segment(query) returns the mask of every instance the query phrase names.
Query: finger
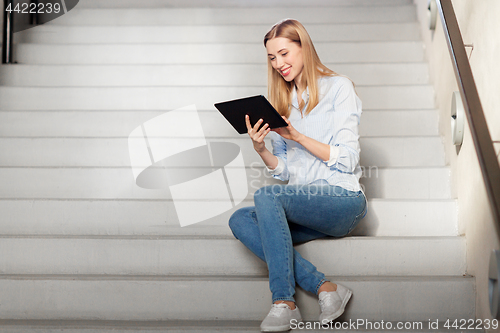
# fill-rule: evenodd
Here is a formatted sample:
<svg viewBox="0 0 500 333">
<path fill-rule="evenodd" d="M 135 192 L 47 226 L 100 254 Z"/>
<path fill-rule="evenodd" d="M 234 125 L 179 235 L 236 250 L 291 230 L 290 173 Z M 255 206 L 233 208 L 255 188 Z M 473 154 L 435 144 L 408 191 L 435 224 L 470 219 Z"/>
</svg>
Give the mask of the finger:
<svg viewBox="0 0 500 333">
<path fill-rule="evenodd" d="M 265 123 L 267 124 L 263 124 L 265 125 L 263 126 L 262 127 L 259 131 L 258 133 L 263 133 L 269 126 L 269 124 Z"/>
<path fill-rule="evenodd" d="M 267 135 L 271 130 L 272 129 L 268 127 L 262 134 L 262 135 L 264 139 Z"/>
<path fill-rule="evenodd" d="M 267 128 L 263 133 L 262 132 L 260 136 L 259 136 L 257 141 L 260 143 L 263 142 L 268 133 L 269 133 L 271 129 L 269 128 Z"/>
<path fill-rule="evenodd" d="M 248 133 L 252 128 L 250 123 L 249 116 L 247 115 L 245 115 L 245 121 Z"/>
<path fill-rule="evenodd" d="M 258 138 L 262 137 L 264 134 L 264 136 L 268 133 L 270 129 L 267 124 L 263 126 L 259 131 L 255 133 L 255 136 Z"/>
<path fill-rule="evenodd" d="M 259 140 L 259 139 L 264 132 L 268 126 L 266 123 L 262 128 L 257 131 L 253 128 L 249 134 L 252 139 L 252 140 L 256 141 Z"/>
<path fill-rule="evenodd" d="M 288 125 L 290 126 L 291 124 L 289 120 L 288 121 L 287 117 L 283 116 L 282 117 L 285 121 L 287 124 Z"/>
<path fill-rule="evenodd" d="M 263 121 L 263 119 L 258 119 L 260 120 L 256 122 L 253 128 L 254 131 L 257 132 L 258 132 L 258 130 Z"/>
</svg>

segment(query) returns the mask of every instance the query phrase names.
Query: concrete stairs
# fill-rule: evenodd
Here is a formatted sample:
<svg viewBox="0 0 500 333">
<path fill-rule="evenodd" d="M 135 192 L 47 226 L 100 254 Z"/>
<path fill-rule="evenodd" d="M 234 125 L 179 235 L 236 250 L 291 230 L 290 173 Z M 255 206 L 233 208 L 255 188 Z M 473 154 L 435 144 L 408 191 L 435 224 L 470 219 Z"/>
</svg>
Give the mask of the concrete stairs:
<svg viewBox="0 0 500 333">
<path fill-rule="evenodd" d="M 425 330 L 428 320 L 475 319 L 475 279 L 467 275 L 465 238 L 457 233 L 456 201 L 451 197 L 449 172 L 438 130 L 434 100 L 417 26 L 415 10 L 410 0 L 314 0 L 307 8 L 302 1 L 256 1 L 249 3 L 229 1 L 121 0 L 81 0 L 77 7 L 62 17 L 47 24 L 16 34 L 16 65 L 0 66 L 0 305 L 0 332 L 22 332 L 193 331 L 258 331 L 258 324 L 268 312 L 271 298 L 266 277 L 266 267 L 232 236 L 226 222 L 235 209 L 253 204 L 252 193 L 263 184 L 278 183 L 264 174 L 264 167 L 245 136 L 238 136 L 212 105 L 223 100 L 266 93 L 266 59 L 261 39 L 270 26 L 284 17 L 294 17 L 303 22 L 311 34 L 321 59 L 331 68 L 354 79 L 363 104 L 361 131 L 363 182 L 369 201 L 369 213 L 350 238 L 316 240 L 296 248 L 334 280 L 353 289 L 355 295 L 342 318 L 346 320 L 423 321 Z M 136 186 L 130 166 L 128 136 L 132 130 L 151 118 L 190 104 L 196 104 L 207 141 L 236 143 L 242 150 L 249 182 L 249 196 L 236 208 L 197 224 L 180 228 L 170 190 L 148 190 Z M 320 310 L 314 297 L 298 289 L 298 302 L 305 320 L 316 320 Z"/>
</svg>

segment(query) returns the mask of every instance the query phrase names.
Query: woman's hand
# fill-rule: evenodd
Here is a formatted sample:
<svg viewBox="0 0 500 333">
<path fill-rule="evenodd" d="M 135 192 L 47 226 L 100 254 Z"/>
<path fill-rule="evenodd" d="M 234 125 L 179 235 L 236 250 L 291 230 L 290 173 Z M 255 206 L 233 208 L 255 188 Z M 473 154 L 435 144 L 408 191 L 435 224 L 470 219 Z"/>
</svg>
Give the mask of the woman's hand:
<svg viewBox="0 0 500 333">
<path fill-rule="evenodd" d="M 266 136 L 270 130 L 269 126 L 266 122 L 259 131 L 259 128 L 263 121 L 263 119 L 261 119 L 252 127 L 250 123 L 249 116 L 245 115 L 245 120 L 248 132 L 248 134 L 252 140 L 255 149 L 258 153 L 262 153 L 266 149 L 264 140 Z"/>
<path fill-rule="evenodd" d="M 291 140 L 298 142 L 302 137 L 302 134 L 300 133 L 292 126 L 290 121 L 284 116 L 281 117 L 284 119 L 288 126 L 274 129 L 272 130 L 277 133 L 286 139 Z"/>
</svg>

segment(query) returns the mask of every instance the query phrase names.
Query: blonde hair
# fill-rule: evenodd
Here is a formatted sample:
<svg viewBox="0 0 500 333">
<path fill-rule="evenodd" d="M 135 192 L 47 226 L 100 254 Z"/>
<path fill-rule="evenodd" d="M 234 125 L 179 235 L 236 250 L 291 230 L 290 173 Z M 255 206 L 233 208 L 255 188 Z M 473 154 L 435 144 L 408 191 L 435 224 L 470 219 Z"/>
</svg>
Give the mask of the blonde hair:
<svg viewBox="0 0 500 333">
<path fill-rule="evenodd" d="M 309 99 L 308 106 L 306 110 L 306 115 L 319 103 L 318 78 L 324 76 L 337 76 L 339 74 L 331 70 L 321 63 L 310 37 L 303 25 L 299 21 L 292 19 L 286 19 L 275 24 L 266 34 L 264 38 L 264 47 L 270 39 L 281 37 L 286 38 L 300 46 L 302 50 L 303 62 L 304 66 L 302 71 L 302 75 L 306 85 L 309 89 Z M 272 67 L 270 60 L 268 56 L 268 96 L 271 103 L 277 110 L 282 115 L 289 117 L 291 111 L 290 107 L 291 103 L 291 92 L 293 91 L 294 81 L 288 82 Z M 304 106 L 303 100 L 300 106 L 301 111 Z"/>
</svg>

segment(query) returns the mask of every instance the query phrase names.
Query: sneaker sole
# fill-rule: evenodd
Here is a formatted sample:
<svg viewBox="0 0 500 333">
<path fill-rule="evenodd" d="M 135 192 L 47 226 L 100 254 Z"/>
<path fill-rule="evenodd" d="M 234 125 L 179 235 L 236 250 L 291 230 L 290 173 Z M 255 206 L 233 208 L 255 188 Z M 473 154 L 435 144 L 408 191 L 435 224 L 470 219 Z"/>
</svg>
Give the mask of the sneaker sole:
<svg viewBox="0 0 500 333">
<path fill-rule="evenodd" d="M 281 326 L 265 328 L 260 327 L 261 331 L 262 332 L 279 332 L 290 331 L 291 329 L 291 322 L 290 324 Z M 299 321 L 295 318 L 291 318 L 293 319 L 291 320 L 296 319 L 297 321 L 297 323 L 302 322 L 302 318 L 301 317 Z"/>
<path fill-rule="evenodd" d="M 282 332 L 291 330 L 291 325 L 283 325 L 285 326 L 281 326 L 269 328 L 263 329 L 265 328 L 261 328 L 261 332 Z"/>
<path fill-rule="evenodd" d="M 338 311 L 322 319 L 322 321 L 320 318 L 320 323 L 325 324 L 323 323 L 328 323 L 336 319 L 342 315 L 344 313 L 345 309 L 346 306 L 352 295 L 352 291 L 350 290 L 348 290 L 345 298 L 344 299 L 340 308 Z"/>
</svg>

